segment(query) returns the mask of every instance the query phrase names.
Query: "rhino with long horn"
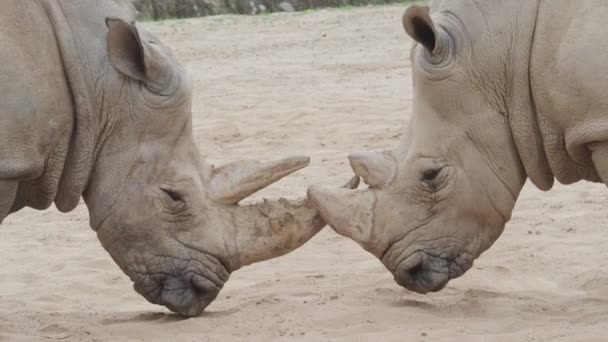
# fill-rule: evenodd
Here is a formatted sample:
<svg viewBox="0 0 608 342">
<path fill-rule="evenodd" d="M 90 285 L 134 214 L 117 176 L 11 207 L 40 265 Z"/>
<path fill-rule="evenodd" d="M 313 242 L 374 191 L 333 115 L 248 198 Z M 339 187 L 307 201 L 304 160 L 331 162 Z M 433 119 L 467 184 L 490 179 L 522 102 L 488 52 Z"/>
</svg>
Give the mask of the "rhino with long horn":
<svg viewBox="0 0 608 342">
<path fill-rule="evenodd" d="M 212 302 L 232 272 L 246 265 L 280 256 L 297 248 L 314 236 L 325 224 L 308 200 L 279 200 L 243 205 L 238 203 L 257 191 L 306 166 L 309 162 L 308 157 L 293 157 L 270 162 L 242 161 L 215 168 L 202 159 L 193 136 L 191 107 L 192 87 L 187 75 L 168 49 L 155 36 L 135 25 L 133 8 L 128 0 L 41 0 L 37 1 L 5 0 L 0 5 L 0 99 L 0 223 L 8 215 L 25 207 L 45 209 L 54 203 L 63 212 L 72 211 L 83 197 L 89 211 L 90 224 L 105 249 L 134 283 L 134 288 L 152 303 L 160 304 L 179 314 L 190 316 L 198 315 Z M 346 186 L 356 187 L 357 177 Z"/>
</svg>

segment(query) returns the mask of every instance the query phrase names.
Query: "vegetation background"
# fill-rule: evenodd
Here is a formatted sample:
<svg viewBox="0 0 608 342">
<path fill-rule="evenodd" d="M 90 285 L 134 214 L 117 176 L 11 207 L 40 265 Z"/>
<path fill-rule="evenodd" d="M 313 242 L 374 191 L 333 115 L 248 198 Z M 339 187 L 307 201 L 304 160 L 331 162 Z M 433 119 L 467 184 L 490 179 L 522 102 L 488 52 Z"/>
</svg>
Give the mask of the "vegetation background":
<svg viewBox="0 0 608 342">
<path fill-rule="evenodd" d="M 149 20 L 160 20 L 170 18 L 187 18 L 226 14 L 243 14 L 252 15 L 276 12 L 288 12 L 301 11 L 318 8 L 356 6 L 377 5 L 393 3 L 409 3 L 413 0 L 132 0 L 139 13 L 140 19 Z"/>
</svg>

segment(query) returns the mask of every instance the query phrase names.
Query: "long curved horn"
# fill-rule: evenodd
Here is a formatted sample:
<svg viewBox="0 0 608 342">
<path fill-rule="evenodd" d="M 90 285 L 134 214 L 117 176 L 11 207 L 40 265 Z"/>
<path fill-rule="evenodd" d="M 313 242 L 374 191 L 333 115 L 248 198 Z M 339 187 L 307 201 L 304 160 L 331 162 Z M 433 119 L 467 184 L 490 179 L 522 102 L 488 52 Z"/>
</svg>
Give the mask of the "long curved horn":
<svg viewBox="0 0 608 342">
<path fill-rule="evenodd" d="M 212 170 L 210 185 L 210 196 L 216 201 L 225 204 L 234 204 L 288 175 L 307 166 L 310 161 L 310 157 L 300 156 L 296 156 L 275 161 L 265 162 L 254 161 L 250 160 L 231 163 Z"/>
<path fill-rule="evenodd" d="M 271 201 L 265 200 L 261 203 L 244 206 L 234 206 L 231 214 L 235 225 L 238 229 L 236 239 L 236 246 L 239 262 L 239 267 L 281 256 L 298 248 L 308 241 L 324 227 L 326 223 L 319 214 L 318 210 L 306 199 L 292 200 L 280 199 Z M 344 187 L 351 189 L 357 188 L 359 182 L 359 177 L 353 177 Z"/>
</svg>

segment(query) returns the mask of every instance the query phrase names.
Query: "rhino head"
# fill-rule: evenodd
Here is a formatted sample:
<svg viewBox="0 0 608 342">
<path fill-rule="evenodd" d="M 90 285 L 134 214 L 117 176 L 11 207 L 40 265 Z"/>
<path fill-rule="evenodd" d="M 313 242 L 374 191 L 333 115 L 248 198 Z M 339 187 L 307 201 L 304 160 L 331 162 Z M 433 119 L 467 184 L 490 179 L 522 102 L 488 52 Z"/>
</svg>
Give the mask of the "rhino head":
<svg viewBox="0 0 608 342">
<path fill-rule="evenodd" d="M 492 18 L 485 21 L 474 1 L 434 1 L 435 9 L 432 20 L 428 7 L 411 6 L 403 15 L 403 25 L 407 33 L 417 42 L 411 53 L 414 88 L 413 112 L 408 135 L 404 136 L 398 148 L 386 152 L 350 154 L 349 159 L 353 169 L 370 187 L 358 190 L 326 189 L 316 186 L 309 188 L 308 195 L 329 225 L 338 233 L 352 239 L 378 258 L 393 275 L 397 283 L 420 294 L 440 290 L 451 280 L 465 273 L 481 253 L 491 246 L 500 235 L 510 216 L 527 176 L 521 161 L 512 132 L 509 117 L 513 110 L 509 96 L 513 89 L 526 92 L 525 83 L 513 84 L 515 73 L 509 74 L 511 43 L 518 41 L 525 43 L 530 39 L 500 41 L 501 33 L 525 32 L 524 20 L 514 32 L 505 29 L 504 19 Z M 489 22 L 499 27 L 493 28 L 483 26 Z M 525 66 L 525 57 L 517 61 Z M 516 101 L 526 102 L 524 96 Z"/>
<path fill-rule="evenodd" d="M 195 317 L 214 300 L 231 273 L 246 265 L 283 255 L 299 247 L 317 233 L 325 224 L 307 199 L 266 201 L 257 204 L 239 205 L 240 201 L 257 191 L 306 166 L 310 162 L 308 157 L 294 157 L 266 162 L 251 160 L 241 161 L 218 167 L 212 166 L 201 157 L 193 136 L 191 108 L 191 86 L 185 73 L 165 46 L 152 35 L 125 20 L 111 18 L 106 21 L 109 31 L 107 38 L 108 65 L 104 75 L 96 83 L 104 91 L 101 136 L 93 170 L 83 195 L 90 213 L 91 227 L 95 230 L 102 245 L 120 267 L 133 281 L 135 290 L 151 302 L 162 305 L 179 314 Z"/>
</svg>

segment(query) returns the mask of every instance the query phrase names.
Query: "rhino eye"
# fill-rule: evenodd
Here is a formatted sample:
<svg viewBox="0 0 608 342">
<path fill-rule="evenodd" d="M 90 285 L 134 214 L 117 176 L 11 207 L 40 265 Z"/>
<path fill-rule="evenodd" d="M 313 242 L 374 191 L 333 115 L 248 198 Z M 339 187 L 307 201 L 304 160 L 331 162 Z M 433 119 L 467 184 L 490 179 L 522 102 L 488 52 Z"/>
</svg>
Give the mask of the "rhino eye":
<svg viewBox="0 0 608 342">
<path fill-rule="evenodd" d="M 178 193 L 169 189 L 163 188 L 160 189 L 173 201 L 176 202 L 184 202 L 182 196 Z"/>
<path fill-rule="evenodd" d="M 438 169 L 433 169 L 427 170 L 423 173 L 422 180 L 422 181 L 427 182 L 433 181 L 439 174 L 440 173 L 442 169 L 440 168 L 436 168 Z"/>
</svg>

